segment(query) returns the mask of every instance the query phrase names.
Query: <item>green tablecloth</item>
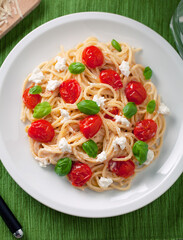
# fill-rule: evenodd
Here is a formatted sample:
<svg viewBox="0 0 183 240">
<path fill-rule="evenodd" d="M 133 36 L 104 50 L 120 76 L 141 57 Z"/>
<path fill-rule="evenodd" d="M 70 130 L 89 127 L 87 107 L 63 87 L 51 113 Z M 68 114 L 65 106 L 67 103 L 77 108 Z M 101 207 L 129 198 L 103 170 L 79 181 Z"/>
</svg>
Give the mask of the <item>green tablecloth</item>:
<svg viewBox="0 0 183 240">
<path fill-rule="evenodd" d="M 75 217 L 57 212 L 44 206 L 25 193 L 13 180 L 0 162 L 0 193 L 22 224 L 25 234 L 24 239 L 39 240 L 97 240 L 132 240 L 136 239 L 141 240 L 145 239 L 149 240 L 160 239 L 183 239 L 183 193 L 182 195 L 183 176 L 181 176 L 171 188 L 162 196 L 154 202 L 143 208 L 132 213 L 117 217 L 102 219 L 90 219 Z M 170 19 L 179 1 L 180 0 L 51 0 L 42 0 L 40 6 L 21 22 L 0 41 L 0 65 L 14 46 L 28 33 L 40 25 L 54 18 L 72 13 L 86 11 L 99 11 L 115 13 L 129 17 L 143 23 L 153 29 L 165 38 L 175 47 L 174 41 L 169 28 Z M 0 239 L 5 240 L 14 239 L 3 222 L 0 218 Z"/>
</svg>

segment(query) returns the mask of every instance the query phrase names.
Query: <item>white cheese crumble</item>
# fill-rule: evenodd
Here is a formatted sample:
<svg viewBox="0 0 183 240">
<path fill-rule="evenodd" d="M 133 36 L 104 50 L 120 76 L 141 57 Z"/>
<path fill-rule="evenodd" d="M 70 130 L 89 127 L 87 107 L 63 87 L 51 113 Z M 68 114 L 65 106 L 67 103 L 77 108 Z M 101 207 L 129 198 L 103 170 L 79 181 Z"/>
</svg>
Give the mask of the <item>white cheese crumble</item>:
<svg viewBox="0 0 183 240">
<path fill-rule="evenodd" d="M 48 158 L 46 157 L 47 158 L 42 158 L 35 156 L 35 160 L 37 160 L 40 167 L 46 167 L 51 164 L 50 163 L 50 162 L 47 161 Z"/>
<path fill-rule="evenodd" d="M 55 59 L 55 61 L 57 61 L 55 65 L 55 68 L 58 72 L 63 71 L 67 69 L 66 63 L 66 59 L 59 56 L 58 55 Z"/>
<path fill-rule="evenodd" d="M 158 113 L 163 114 L 165 115 L 170 113 L 170 109 L 163 103 L 160 103 L 159 110 L 158 108 Z"/>
<path fill-rule="evenodd" d="M 63 123 L 70 119 L 70 116 L 68 111 L 64 109 L 60 109 L 61 116 L 63 117 L 62 121 L 60 122 Z"/>
<path fill-rule="evenodd" d="M 118 145 L 121 149 L 122 150 L 124 150 L 126 146 L 126 138 L 124 137 L 116 137 L 113 141 L 112 146 L 113 144 L 114 150 L 115 151 L 119 150 L 118 149 Z"/>
<path fill-rule="evenodd" d="M 109 178 L 102 177 L 100 178 L 98 183 L 101 188 L 106 188 L 112 184 L 113 182 L 113 180 Z"/>
<path fill-rule="evenodd" d="M 29 81 L 31 81 L 35 83 L 36 84 L 41 83 L 42 79 L 43 81 L 44 76 L 41 70 L 39 69 L 41 68 L 35 68 L 32 73 L 29 79 Z"/>
<path fill-rule="evenodd" d="M 106 160 L 107 158 L 106 153 L 107 152 L 103 151 L 97 156 L 97 160 L 95 161 L 100 162 L 102 162 Z"/>
<path fill-rule="evenodd" d="M 95 101 L 100 108 L 100 106 L 103 107 L 106 100 L 104 97 L 98 97 L 98 95 L 94 95 L 93 100 L 94 101 Z"/>
<path fill-rule="evenodd" d="M 130 69 L 129 62 L 123 60 L 120 66 L 119 67 L 120 70 L 122 74 L 128 77 L 130 74 Z"/>
<path fill-rule="evenodd" d="M 44 168 L 48 166 L 49 165 L 51 164 L 47 161 L 45 160 L 42 162 L 37 163 L 39 164 L 39 166 Z"/>
<path fill-rule="evenodd" d="M 49 80 L 46 88 L 48 91 L 53 91 L 60 86 L 61 83 L 59 81 L 55 80 Z"/>
<path fill-rule="evenodd" d="M 147 158 L 145 162 L 144 163 L 145 165 L 149 165 L 154 158 L 154 152 L 153 151 L 149 149 L 147 154 Z"/>
<path fill-rule="evenodd" d="M 61 139 L 58 144 L 59 149 L 61 149 L 64 154 L 66 152 L 71 153 L 72 152 L 71 147 L 68 143 L 66 139 L 64 138 L 66 137 L 62 138 Z"/>
<path fill-rule="evenodd" d="M 118 115 L 117 114 L 114 118 L 118 124 L 119 123 L 120 123 L 126 126 L 127 127 L 131 126 L 130 125 L 130 123 L 125 117 Z"/>
</svg>

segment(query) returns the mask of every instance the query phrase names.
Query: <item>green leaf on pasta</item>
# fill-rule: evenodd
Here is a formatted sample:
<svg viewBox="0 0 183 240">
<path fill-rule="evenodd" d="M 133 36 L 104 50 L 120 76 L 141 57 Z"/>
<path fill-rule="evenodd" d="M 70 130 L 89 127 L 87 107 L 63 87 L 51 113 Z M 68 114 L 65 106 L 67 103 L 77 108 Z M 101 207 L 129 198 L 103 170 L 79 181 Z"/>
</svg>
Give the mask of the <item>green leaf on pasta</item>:
<svg viewBox="0 0 183 240">
<path fill-rule="evenodd" d="M 35 86 L 31 88 L 30 87 L 29 94 L 38 94 L 42 92 L 42 87 L 38 85 Z"/>
<path fill-rule="evenodd" d="M 80 111 L 80 112 L 84 113 L 88 115 L 92 115 L 97 114 L 100 110 L 100 108 L 95 101 L 89 100 L 84 100 L 80 102 L 77 105 L 77 106 Z"/>
<path fill-rule="evenodd" d="M 149 66 L 145 68 L 143 74 L 146 80 L 150 79 L 152 76 L 152 71 L 150 67 Z"/>
<path fill-rule="evenodd" d="M 147 157 L 148 148 L 148 144 L 144 142 L 139 140 L 138 142 L 137 140 L 133 146 L 133 149 L 132 150 L 135 157 L 138 161 L 139 161 L 140 165 L 144 163 L 146 161 Z"/>
<path fill-rule="evenodd" d="M 46 116 L 51 113 L 51 107 L 49 103 L 47 102 L 44 102 L 37 104 L 35 108 L 34 109 L 33 117 L 39 119 L 45 116 Z"/>
<path fill-rule="evenodd" d="M 114 38 L 111 42 L 111 44 L 117 51 L 121 52 L 122 50 L 120 45 Z"/>
<path fill-rule="evenodd" d="M 147 112 L 151 113 L 151 115 L 154 111 L 156 107 L 156 103 L 155 100 L 152 100 L 148 103 L 147 108 Z"/>
<path fill-rule="evenodd" d="M 92 140 L 91 139 L 86 142 L 82 144 L 82 146 L 83 150 L 87 153 L 89 157 L 96 158 L 98 151 L 98 147 L 96 143 Z"/>
</svg>

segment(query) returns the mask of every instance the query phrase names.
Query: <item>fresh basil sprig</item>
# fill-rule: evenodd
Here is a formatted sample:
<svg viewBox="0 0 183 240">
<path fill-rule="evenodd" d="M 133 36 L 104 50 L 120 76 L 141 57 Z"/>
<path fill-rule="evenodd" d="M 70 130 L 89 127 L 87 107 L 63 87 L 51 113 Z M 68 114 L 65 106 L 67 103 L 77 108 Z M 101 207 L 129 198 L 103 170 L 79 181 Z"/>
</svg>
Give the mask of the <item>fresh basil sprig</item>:
<svg viewBox="0 0 183 240">
<path fill-rule="evenodd" d="M 33 117 L 38 119 L 43 117 L 51 113 L 51 107 L 49 103 L 47 102 L 43 102 L 38 104 L 37 104 L 35 108 L 34 109 Z"/>
<path fill-rule="evenodd" d="M 59 176 L 63 176 L 67 175 L 70 171 L 72 166 L 72 161 L 71 159 L 66 157 L 67 158 L 63 158 L 58 161 L 55 167 L 55 171 Z"/>
<path fill-rule="evenodd" d="M 140 165 L 144 163 L 147 159 L 148 145 L 148 144 L 144 142 L 139 140 L 138 142 L 137 140 L 133 146 L 133 149 L 132 150 L 135 157 L 137 159 L 140 164 Z"/>
<path fill-rule="evenodd" d="M 135 103 L 133 102 L 128 102 L 127 104 L 123 109 L 123 114 L 124 114 L 126 118 L 130 118 L 137 113 L 137 107 Z"/>
<path fill-rule="evenodd" d="M 87 153 L 89 157 L 96 158 L 98 151 L 98 147 L 96 143 L 92 140 L 91 139 L 86 142 L 82 144 L 82 146 L 83 150 Z"/>
<path fill-rule="evenodd" d="M 31 88 L 30 87 L 29 94 L 38 94 L 42 92 L 42 87 L 38 85 L 35 86 Z"/>
<path fill-rule="evenodd" d="M 117 51 L 121 52 L 122 50 L 120 45 L 114 38 L 111 42 L 111 44 Z"/>
<path fill-rule="evenodd" d="M 70 64 L 68 70 L 69 68 L 69 71 L 73 74 L 78 74 L 82 73 L 85 69 L 85 65 L 79 62 L 75 62 Z"/>
<path fill-rule="evenodd" d="M 92 115 L 97 114 L 100 110 L 100 108 L 95 101 L 89 100 L 84 100 L 80 102 L 77 105 L 77 106 L 80 111 L 80 112 L 84 113 L 88 115 Z"/>
<path fill-rule="evenodd" d="M 155 100 L 151 100 L 147 105 L 147 112 L 151 113 L 151 115 L 154 111 L 156 107 L 156 103 Z"/>
<path fill-rule="evenodd" d="M 146 80 L 150 79 L 152 76 L 152 71 L 150 67 L 149 66 L 145 68 L 143 74 Z"/>
</svg>

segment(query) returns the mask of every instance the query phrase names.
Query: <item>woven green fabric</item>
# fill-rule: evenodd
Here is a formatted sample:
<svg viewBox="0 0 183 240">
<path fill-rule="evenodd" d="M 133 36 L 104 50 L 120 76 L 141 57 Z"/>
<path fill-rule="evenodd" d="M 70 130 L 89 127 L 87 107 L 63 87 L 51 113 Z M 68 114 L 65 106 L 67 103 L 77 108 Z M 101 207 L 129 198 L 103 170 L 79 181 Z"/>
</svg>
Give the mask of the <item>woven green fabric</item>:
<svg viewBox="0 0 183 240">
<path fill-rule="evenodd" d="M 13 180 L 0 162 L 0 193 L 22 224 L 25 234 L 24 239 L 37 240 L 126 240 L 142 240 L 183 239 L 183 210 L 182 206 L 183 202 L 182 188 L 183 182 L 183 177 L 182 175 L 169 190 L 154 202 L 143 208 L 132 213 L 117 217 L 102 219 L 90 219 L 75 217 L 60 213 L 49 208 L 39 203 L 23 191 Z M 180 0 L 52 0 L 42 0 L 40 6 L 21 22 L 0 41 L 0 65 L 14 46 L 28 33 L 40 25 L 54 18 L 72 13 L 86 11 L 99 11 L 115 13 L 129 17 L 145 24 L 160 34 L 166 39 L 175 47 L 169 26 L 170 19 L 179 1 Z M 0 239 L 5 240 L 14 239 L 1 218 L 0 221 Z"/>
</svg>

